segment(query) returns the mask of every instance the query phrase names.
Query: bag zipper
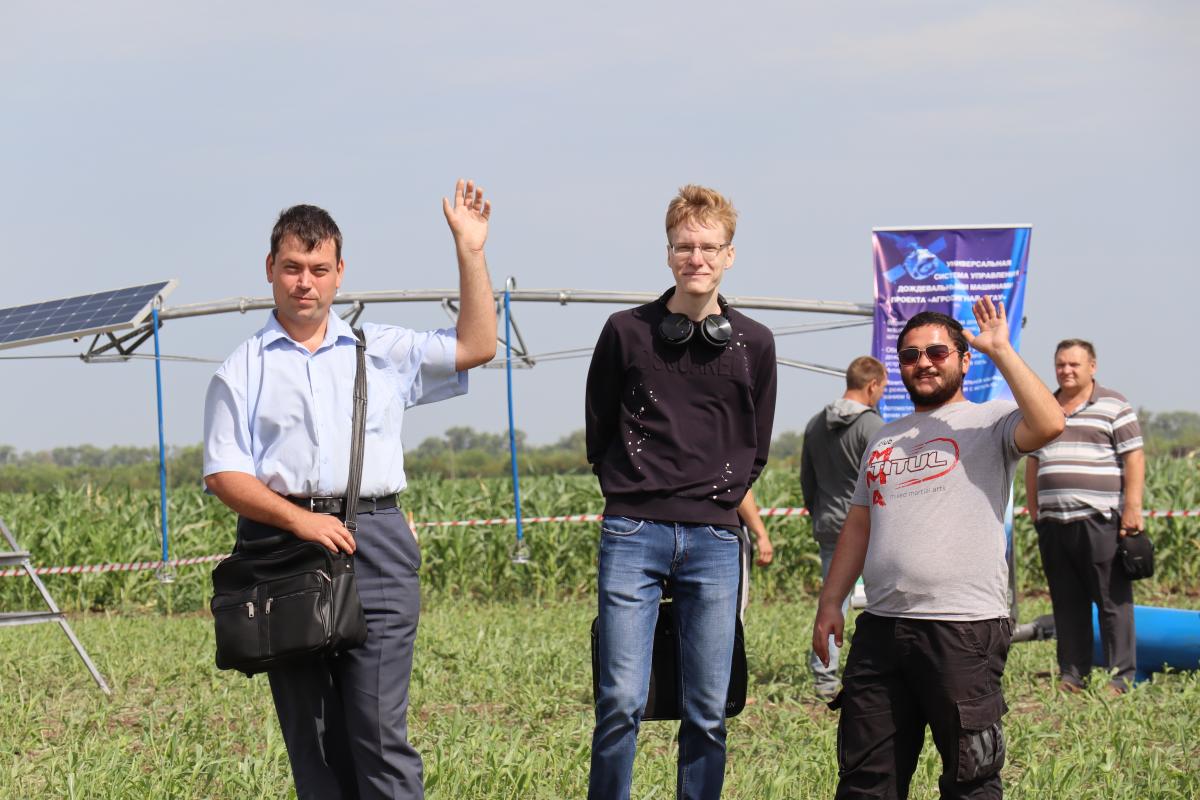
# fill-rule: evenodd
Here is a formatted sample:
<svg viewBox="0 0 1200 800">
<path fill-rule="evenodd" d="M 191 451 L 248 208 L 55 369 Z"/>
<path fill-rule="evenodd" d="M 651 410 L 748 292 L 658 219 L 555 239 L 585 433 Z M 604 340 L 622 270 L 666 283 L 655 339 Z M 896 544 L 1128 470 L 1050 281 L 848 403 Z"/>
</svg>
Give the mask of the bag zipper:
<svg viewBox="0 0 1200 800">
<path fill-rule="evenodd" d="M 282 595 L 277 598 L 273 596 L 268 596 L 265 601 L 264 614 L 270 614 L 274 599 L 285 599 L 300 595 L 316 593 L 321 593 L 321 587 L 310 587 Z M 331 583 L 330 575 L 319 569 L 314 572 L 321 577 L 326 583 Z"/>
</svg>

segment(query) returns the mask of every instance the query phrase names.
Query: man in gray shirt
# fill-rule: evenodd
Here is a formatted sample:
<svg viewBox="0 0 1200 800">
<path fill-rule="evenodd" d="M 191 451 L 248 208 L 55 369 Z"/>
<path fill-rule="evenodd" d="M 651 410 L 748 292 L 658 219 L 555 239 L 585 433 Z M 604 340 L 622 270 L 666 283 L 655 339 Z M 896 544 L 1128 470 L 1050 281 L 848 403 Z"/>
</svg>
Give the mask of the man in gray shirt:
<svg viewBox="0 0 1200 800">
<path fill-rule="evenodd" d="M 1006 709 L 1000 685 L 1013 628 L 1008 615 L 1004 520 L 1017 461 L 1061 434 L 1065 422 L 1056 400 L 1011 346 L 1005 311 L 985 296 L 973 306 L 979 332 L 973 335 L 950 316 L 923 311 L 908 321 L 897 342 L 901 376 L 916 412 L 882 427 L 867 452 L 819 604 L 813 634 L 813 648 L 825 661 L 830 634 L 841 645 L 844 622 L 840 604 L 860 573 L 864 576 L 868 607 L 859 617 L 843 677 L 844 689 L 830 706 L 841 709 L 838 734 L 839 798 L 906 798 L 928 725 L 944 766 L 938 782 L 942 798 L 1000 798 L 1003 792 L 999 774 L 1006 753 L 1000 718 Z M 969 403 L 962 393 L 962 380 L 972 361 L 968 345 L 991 360 L 1006 380 L 1017 402 Z"/>
<path fill-rule="evenodd" d="M 864 452 L 883 422 L 875 407 L 882 397 L 887 381 L 886 371 L 882 363 L 868 355 L 852 360 L 846 371 L 846 389 L 842 397 L 828 405 L 811 419 L 804 432 L 800 477 L 804 507 L 808 510 L 819 550 L 823 582 L 828 574 L 839 532 L 847 514 Z M 839 690 L 837 645 L 830 640 L 827 665 L 811 651 L 809 660 L 817 696 L 826 701 L 832 700 Z M 841 608 L 844 616 L 848 607 L 848 595 Z"/>
</svg>

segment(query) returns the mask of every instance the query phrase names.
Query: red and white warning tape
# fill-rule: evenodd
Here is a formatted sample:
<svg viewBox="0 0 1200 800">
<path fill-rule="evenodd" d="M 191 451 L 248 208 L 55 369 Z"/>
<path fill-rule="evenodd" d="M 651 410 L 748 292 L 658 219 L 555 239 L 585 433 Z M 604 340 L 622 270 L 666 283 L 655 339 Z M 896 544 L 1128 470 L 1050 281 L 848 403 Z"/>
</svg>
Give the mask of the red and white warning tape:
<svg viewBox="0 0 1200 800">
<path fill-rule="evenodd" d="M 57 575 L 156 570 L 163 566 L 163 561 L 142 561 L 128 563 L 41 567 L 35 567 L 34 571 L 39 575 Z M 490 526 L 515 525 L 517 521 L 514 517 L 445 521 L 415 522 L 411 525 L 415 528 L 481 527 Z M 577 514 L 556 516 L 522 517 L 522 524 L 599 522 L 602 518 L 601 514 Z M 1142 512 L 1144 517 L 1151 518 L 1179 518 L 1200 517 L 1200 509 L 1184 510 L 1151 510 Z M 801 507 L 773 507 L 760 509 L 760 515 L 764 517 L 787 517 L 808 516 L 808 511 Z M 218 562 L 226 558 L 227 554 L 174 559 L 165 562 L 167 567 L 171 567 Z M 0 577 L 12 577 L 25 574 L 24 569 L 14 568 L 0 571 Z M 1016 507 L 1013 514 L 1020 516 L 1029 513 L 1025 507 Z"/>
<path fill-rule="evenodd" d="M 156 570 L 164 565 L 160 560 L 139 562 L 65 566 L 35 567 L 34 572 L 39 575 L 69 575 L 78 574 Z M 166 566 L 171 567 L 223 561 L 228 554 L 172 559 L 166 562 Z M 12 577 L 25 574 L 24 568 L 12 568 L 0 571 L 0 577 Z"/>
<path fill-rule="evenodd" d="M 413 527 L 475 527 L 499 525 L 515 525 L 517 521 L 515 517 L 505 518 L 485 518 L 449 521 L 419 522 L 413 523 Z M 522 524 L 576 522 L 599 522 L 602 518 L 601 514 L 579 514 L 573 515 L 533 517 L 522 517 Z M 808 510 L 802 507 L 772 507 L 760 509 L 760 516 L 765 517 L 786 517 L 809 516 Z M 1151 510 L 1143 512 L 1143 516 L 1150 518 L 1169 518 L 1200 517 L 1200 509 L 1192 510 Z M 1029 514 L 1026 507 L 1015 507 L 1014 514 L 1018 516 Z"/>
<path fill-rule="evenodd" d="M 1200 509 L 1194 509 L 1190 510 L 1152 510 L 1143 512 L 1143 517 L 1154 518 L 1175 518 L 1200 517 Z M 1022 513 L 1027 513 L 1026 509 L 1022 508 Z"/>
<path fill-rule="evenodd" d="M 413 528 L 428 527 L 475 527 L 501 525 L 515 525 L 518 520 L 514 517 L 508 518 L 492 518 L 449 521 L 417 522 L 412 523 Z M 562 522 L 596 522 L 602 520 L 602 514 L 578 514 L 572 515 L 533 517 L 522 517 L 522 524 Z"/>
</svg>

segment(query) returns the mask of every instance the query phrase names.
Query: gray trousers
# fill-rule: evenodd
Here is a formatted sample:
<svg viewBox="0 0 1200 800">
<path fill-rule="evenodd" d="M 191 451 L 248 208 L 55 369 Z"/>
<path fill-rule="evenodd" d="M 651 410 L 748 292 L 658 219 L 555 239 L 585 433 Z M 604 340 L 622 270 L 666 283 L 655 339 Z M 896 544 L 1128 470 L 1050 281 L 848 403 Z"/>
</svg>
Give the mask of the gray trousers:
<svg viewBox="0 0 1200 800">
<path fill-rule="evenodd" d="M 838 675 L 839 657 L 839 647 L 835 644 L 834 637 L 829 636 L 828 644 L 829 665 L 825 666 L 815 652 L 810 649 L 809 660 L 810 669 L 814 679 L 814 686 L 819 692 L 832 693 L 841 685 Z M 836 542 L 818 542 L 820 560 L 822 569 L 822 581 L 827 580 L 834 553 L 836 548 Z M 850 596 L 848 595 L 843 601 L 841 608 L 844 620 L 849 609 Z"/>
<path fill-rule="evenodd" d="M 358 515 L 355 562 L 356 578 L 369 632 L 365 645 L 328 659 L 311 659 L 268 672 L 270 683 L 299 799 L 423 798 L 422 761 L 407 739 L 408 690 L 420 603 L 418 572 L 420 564 L 419 548 L 399 508 Z"/>
<path fill-rule="evenodd" d="M 1102 652 L 1113 675 L 1111 683 L 1121 686 L 1133 682 L 1135 675 L 1135 634 L 1132 584 L 1116 562 L 1119 515 L 1110 520 L 1098 515 L 1069 523 L 1040 518 L 1036 524 L 1043 565 L 1051 597 L 1057 641 L 1057 658 L 1062 680 L 1077 685 L 1083 684 L 1092 668 L 1094 644 L 1091 605 L 1097 605 Z"/>
</svg>

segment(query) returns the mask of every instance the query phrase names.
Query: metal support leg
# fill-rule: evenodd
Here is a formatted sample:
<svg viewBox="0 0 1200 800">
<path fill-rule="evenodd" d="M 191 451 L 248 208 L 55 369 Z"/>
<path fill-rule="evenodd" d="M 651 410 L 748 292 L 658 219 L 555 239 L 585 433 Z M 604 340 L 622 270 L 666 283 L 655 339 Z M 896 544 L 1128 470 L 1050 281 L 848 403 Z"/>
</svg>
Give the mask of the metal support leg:
<svg viewBox="0 0 1200 800">
<path fill-rule="evenodd" d="M 30 561 L 30 554 L 26 551 L 21 551 L 13 535 L 1 519 L 0 530 L 11 548 L 10 552 L 0 554 L 0 565 L 20 565 L 37 588 L 50 612 L 41 612 L 33 611 L 0 613 L 0 626 L 7 626 L 57 621 L 98 686 L 105 695 L 111 696 L 111 690 L 84 648 L 33 567 Z"/>
</svg>

